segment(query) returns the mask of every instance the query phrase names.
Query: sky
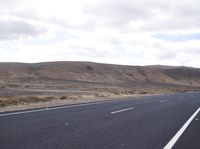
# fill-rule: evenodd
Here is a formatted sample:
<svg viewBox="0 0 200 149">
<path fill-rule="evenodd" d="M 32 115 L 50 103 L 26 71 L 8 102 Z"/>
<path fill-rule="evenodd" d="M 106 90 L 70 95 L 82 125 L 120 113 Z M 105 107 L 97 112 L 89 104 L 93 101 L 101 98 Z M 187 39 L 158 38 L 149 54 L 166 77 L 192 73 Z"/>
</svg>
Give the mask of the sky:
<svg viewBox="0 0 200 149">
<path fill-rule="evenodd" d="M 178 65 L 185 66 L 200 67 L 200 0 L 106 0 L 0 0 L 0 62 L 26 62 L 30 63 L 52 61 L 91 61 L 96 62 L 129 65 Z"/>
</svg>

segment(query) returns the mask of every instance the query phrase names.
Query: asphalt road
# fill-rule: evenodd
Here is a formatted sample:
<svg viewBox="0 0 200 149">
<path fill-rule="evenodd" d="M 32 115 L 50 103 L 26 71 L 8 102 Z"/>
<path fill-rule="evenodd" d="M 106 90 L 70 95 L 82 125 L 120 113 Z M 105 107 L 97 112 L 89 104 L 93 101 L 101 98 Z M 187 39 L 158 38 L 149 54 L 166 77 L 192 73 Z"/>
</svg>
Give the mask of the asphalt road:
<svg viewBox="0 0 200 149">
<path fill-rule="evenodd" d="M 167 149 L 172 147 L 179 149 L 200 149 L 200 112 L 198 111 L 200 106 L 200 93 L 184 93 L 182 94 L 178 94 L 137 98 L 130 98 L 125 100 L 102 102 L 51 108 L 45 109 L 40 109 L 29 111 L 21 111 L 9 113 L 0 113 L 0 149 L 160 149 L 164 148 Z"/>
</svg>

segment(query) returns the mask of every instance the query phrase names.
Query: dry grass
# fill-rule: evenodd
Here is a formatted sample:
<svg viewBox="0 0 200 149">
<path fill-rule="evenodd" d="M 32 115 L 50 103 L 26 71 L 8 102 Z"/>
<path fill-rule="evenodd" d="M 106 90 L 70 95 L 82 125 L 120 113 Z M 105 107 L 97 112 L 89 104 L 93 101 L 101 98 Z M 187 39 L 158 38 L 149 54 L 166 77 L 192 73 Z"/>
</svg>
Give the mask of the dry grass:
<svg viewBox="0 0 200 149">
<path fill-rule="evenodd" d="M 104 88 L 104 90 L 99 92 L 98 89 L 94 89 L 98 91 L 95 92 L 87 93 L 85 92 L 77 94 L 72 92 L 64 94 L 45 94 L 47 93 L 40 95 L 21 95 L 0 96 L 0 111 L 6 111 L 3 109 L 7 109 L 12 110 L 16 108 L 14 107 L 20 107 L 20 109 L 35 108 L 35 105 L 37 105 L 36 107 L 56 106 L 57 105 L 70 104 L 87 102 L 94 101 L 107 100 L 115 98 L 120 98 L 130 96 L 135 96 L 133 97 L 142 96 L 148 96 L 154 94 L 159 94 L 178 93 L 182 93 L 192 91 L 200 91 L 199 89 L 186 88 L 168 87 L 169 88 L 163 87 L 140 87 L 136 88 L 134 87 L 130 88 L 126 87 L 128 88 L 114 88 L 116 89 L 110 88 Z"/>
<path fill-rule="evenodd" d="M 2 97 L 1 95 L 0 100 L 0 107 L 4 107 L 9 106 L 22 104 L 26 103 L 30 103 L 45 102 L 50 101 L 54 99 L 56 97 L 50 96 L 40 96 L 36 97 L 38 96 L 24 97 L 25 96 L 19 97 L 20 96 L 14 97 Z"/>
<path fill-rule="evenodd" d="M 78 96 L 74 95 L 64 95 L 66 96 L 61 96 L 60 99 L 63 100 L 71 100 L 71 99 L 75 100 L 81 98 L 81 96 L 76 95 Z"/>
</svg>

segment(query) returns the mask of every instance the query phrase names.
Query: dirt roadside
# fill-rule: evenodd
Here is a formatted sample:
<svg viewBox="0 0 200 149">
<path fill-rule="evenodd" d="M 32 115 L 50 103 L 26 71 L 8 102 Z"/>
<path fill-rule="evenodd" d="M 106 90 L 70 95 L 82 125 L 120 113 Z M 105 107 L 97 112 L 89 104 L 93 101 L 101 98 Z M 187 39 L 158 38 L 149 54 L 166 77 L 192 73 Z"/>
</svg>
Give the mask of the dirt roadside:
<svg viewBox="0 0 200 149">
<path fill-rule="evenodd" d="M 10 104 L 6 106 L 0 107 L 0 112 L 13 111 L 18 110 L 33 109 L 40 108 L 44 108 L 58 106 L 68 105 L 84 103 L 93 102 L 103 101 L 116 100 L 121 100 L 126 99 L 131 97 L 136 98 L 138 98 L 146 96 L 153 96 L 164 95 L 162 94 L 144 94 L 124 95 L 115 95 L 107 94 L 103 96 L 99 94 L 97 96 L 97 94 L 95 95 L 88 95 L 76 96 L 74 95 L 70 96 L 66 96 L 56 97 L 49 100 L 44 101 L 26 102 L 22 102 L 14 104 Z M 22 98 L 20 99 L 25 98 L 30 101 L 32 97 L 21 97 Z M 50 98 L 47 96 L 40 96 L 41 99 Z M 19 98 L 18 96 L 17 98 Z M 39 98 L 38 96 L 37 98 Z M 1 99 L 0 101 L 2 101 Z"/>
</svg>

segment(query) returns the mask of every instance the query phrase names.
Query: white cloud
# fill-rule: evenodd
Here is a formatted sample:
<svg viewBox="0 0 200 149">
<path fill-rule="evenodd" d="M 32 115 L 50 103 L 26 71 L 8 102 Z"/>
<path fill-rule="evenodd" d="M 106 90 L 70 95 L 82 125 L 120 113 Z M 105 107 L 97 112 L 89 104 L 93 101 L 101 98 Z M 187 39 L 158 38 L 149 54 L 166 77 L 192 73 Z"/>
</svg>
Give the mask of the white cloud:
<svg viewBox="0 0 200 149">
<path fill-rule="evenodd" d="M 43 33 L 46 32 L 42 27 L 38 26 L 37 27 L 32 24 L 29 24 L 28 22 L 13 20 L 0 20 L 0 41 L 3 40 L 11 40 L 18 39 L 26 37 L 38 36 Z"/>
<path fill-rule="evenodd" d="M 175 1 L 160 0 L 156 1 L 152 0 L 126 0 L 122 1 L 110 0 L 50 0 L 0 0 L 0 61 L 10 61 L 33 62 L 63 60 L 80 60 L 122 64 L 141 65 L 159 64 L 172 65 L 184 65 L 200 67 L 199 58 L 200 60 L 200 39 L 190 37 L 190 40 L 180 40 L 180 42 L 173 42 L 164 38 L 154 36 L 159 34 L 170 35 L 168 38 L 174 38 L 183 37 L 200 33 L 200 9 L 198 8 L 200 1 L 196 0 L 173 0 Z"/>
</svg>

